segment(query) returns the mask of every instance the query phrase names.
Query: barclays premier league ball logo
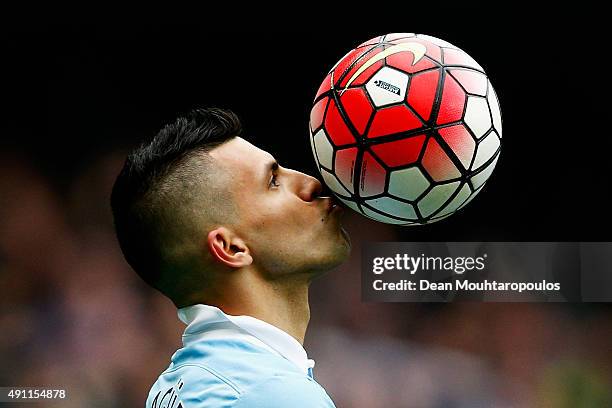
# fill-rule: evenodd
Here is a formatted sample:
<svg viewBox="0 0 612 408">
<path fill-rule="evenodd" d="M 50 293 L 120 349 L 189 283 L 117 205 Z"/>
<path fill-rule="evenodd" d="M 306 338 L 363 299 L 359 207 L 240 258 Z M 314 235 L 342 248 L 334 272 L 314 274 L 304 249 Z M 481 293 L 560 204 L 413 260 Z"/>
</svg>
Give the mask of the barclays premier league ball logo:
<svg viewBox="0 0 612 408">
<path fill-rule="evenodd" d="M 402 225 L 426 224 L 448 217 L 476 196 L 492 173 L 500 153 L 501 139 L 501 113 L 495 92 L 482 67 L 462 50 L 446 42 L 430 36 L 403 33 L 380 36 L 362 44 L 350 52 L 333 67 L 318 90 L 310 116 L 310 139 L 315 159 L 324 181 L 342 202 L 354 210 L 377 221 Z"/>
</svg>

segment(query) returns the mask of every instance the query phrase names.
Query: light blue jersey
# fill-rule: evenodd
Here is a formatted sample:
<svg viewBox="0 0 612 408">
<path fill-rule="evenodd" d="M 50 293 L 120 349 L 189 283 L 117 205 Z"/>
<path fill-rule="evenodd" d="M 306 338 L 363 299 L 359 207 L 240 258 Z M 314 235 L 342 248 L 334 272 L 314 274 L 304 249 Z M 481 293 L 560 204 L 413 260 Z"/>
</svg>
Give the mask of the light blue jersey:
<svg viewBox="0 0 612 408">
<path fill-rule="evenodd" d="M 188 325 L 183 336 L 183 347 L 172 356 L 170 365 L 160 376 L 151 389 L 146 404 L 146 408 L 216 408 L 224 407 L 241 408 L 327 408 L 335 406 L 323 388 L 314 380 L 312 372 L 314 361 L 308 359 L 302 345 L 290 335 L 272 325 L 248 316 L 228 316 L 218 308 L 201 304 L 179 309 L 179 318 Z"/>
</svg>

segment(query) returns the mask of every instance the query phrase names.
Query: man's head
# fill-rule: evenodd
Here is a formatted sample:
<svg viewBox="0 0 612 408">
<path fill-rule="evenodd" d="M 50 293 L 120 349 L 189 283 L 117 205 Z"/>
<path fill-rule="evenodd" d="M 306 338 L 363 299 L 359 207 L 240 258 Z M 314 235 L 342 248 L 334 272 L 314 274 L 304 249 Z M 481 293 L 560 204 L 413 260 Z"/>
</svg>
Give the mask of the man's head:
<svg viewBox="0 0 612 408">
<path fill-rule="evenodd" d="M 231 111 L 216 109 L 199 109 L 163 128 L 150 143 L 144 144 L 129 155 L 114 187 L 111 201 L 118 238 L 127 261 L 146 282 L 158 289 L 180 307 L 206 298 L 208 290 L 238 271 L 248 269 L 268 281 L 298 276 L 309 278 L 340 263 L 348 253 L 348 239 L 340 227 L 338 210 L 333 210 L 331 199 L 320 197 L 321 185 L 316 179 L 278 165 L 272 156 L 241 138 L 241 123 Z"/>
</svg>

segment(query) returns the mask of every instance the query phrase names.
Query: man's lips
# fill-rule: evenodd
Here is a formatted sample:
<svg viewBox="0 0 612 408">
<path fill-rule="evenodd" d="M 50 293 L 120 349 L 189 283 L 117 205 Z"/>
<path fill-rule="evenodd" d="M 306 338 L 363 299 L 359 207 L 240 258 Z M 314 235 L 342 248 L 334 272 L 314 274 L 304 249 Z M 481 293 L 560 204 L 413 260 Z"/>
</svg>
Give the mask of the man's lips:
<svg viewBox="0 0 612 408">
<path fill-rule="evenodd" d="M 330 196 L 325 198 L 326 200 L 326 209 L 328 214 L 330 214 L 333 212 L 341 211 L 343 208 L 341 207 L 336 199 Z"/>
</svg>

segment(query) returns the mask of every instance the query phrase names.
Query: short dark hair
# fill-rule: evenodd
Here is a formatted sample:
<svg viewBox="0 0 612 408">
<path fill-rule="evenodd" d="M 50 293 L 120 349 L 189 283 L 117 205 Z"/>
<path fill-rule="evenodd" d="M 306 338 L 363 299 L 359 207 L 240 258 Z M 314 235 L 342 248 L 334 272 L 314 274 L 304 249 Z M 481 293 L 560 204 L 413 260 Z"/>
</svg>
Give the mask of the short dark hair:
<svg viewBox="0 0 612 408">
<path fill-rule="evenodd" d="M 145 282 L 161 291 L 178 305 L 179 287 L 188 283 L 180 283 L 180 271 L 173 271 L 173 281 L 176 277 L 177 282 L 162 281 L 164 269 L 164 256 L 162 246 L 164 230 L 153 224 L 159 223 L 159 213 L 164 210 L 175 196 L 179 196 L 184 192 L 169 191 L 164 185 L 173 173 L 179 172 L 177 187 L 171 188 L 187 191 L 196 181 L 188 179 L 201 177 L 202 169 L 191 170 L 196 157 L 242 134 L 242 125 L 236 114 L 229 110 L 214 108 L 203 108 L 194 110 L 161 129 L 153 139 L 142 144 L 128 155 L 123 167 L 114 184 L 111 196 L 111 205 L 117 237 L 122 251 L 127 261 Z"/>
</svg>

